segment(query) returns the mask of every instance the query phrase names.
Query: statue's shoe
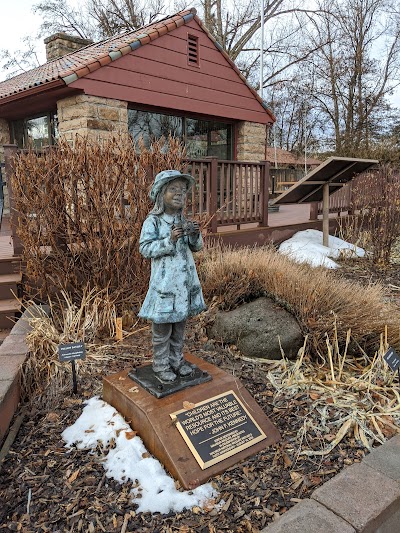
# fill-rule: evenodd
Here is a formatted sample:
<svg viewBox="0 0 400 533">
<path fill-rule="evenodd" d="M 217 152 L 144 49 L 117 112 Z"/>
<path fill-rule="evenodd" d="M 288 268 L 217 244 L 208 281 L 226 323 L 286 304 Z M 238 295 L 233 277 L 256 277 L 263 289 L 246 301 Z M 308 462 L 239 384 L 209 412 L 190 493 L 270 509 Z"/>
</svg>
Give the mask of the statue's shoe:
<svg viewBox="0 0 400 533">
<path fill-rule="evenodd" d="M 174 370 L 182 377 L 184 377 L 188 376 L 193 373 L 193 367 L 187 363 L 184 362 L 179 368 L 175 369 Z"/>
<path fill-rule="evenodd" d="M 175 381 L 177 377 L 177 375 L 171 370 L 163 370 L 165 371 L 154 372 L 155 376 L 161 381 L 167 383 L 171 383 Z"/>
</svg>

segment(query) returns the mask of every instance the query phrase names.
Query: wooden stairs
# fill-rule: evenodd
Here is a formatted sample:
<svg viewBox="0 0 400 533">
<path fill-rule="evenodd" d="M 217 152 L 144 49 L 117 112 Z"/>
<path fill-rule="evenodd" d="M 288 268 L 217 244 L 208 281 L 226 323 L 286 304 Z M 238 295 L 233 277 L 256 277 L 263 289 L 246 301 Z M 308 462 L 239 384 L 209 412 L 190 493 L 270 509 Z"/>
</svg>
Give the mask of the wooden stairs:
<svg viewBox="0 0 400 533">
<path fill-rule="evenodd" d="M 22 262 L 20 257 L 14 255 L 13 245 L 12 240 L 8 217 L 3 217 L 0 232 L 0 343 L 4 340 L 23 310 L 22 310 L 20 301 L 22 296 Z"/>
</svg>

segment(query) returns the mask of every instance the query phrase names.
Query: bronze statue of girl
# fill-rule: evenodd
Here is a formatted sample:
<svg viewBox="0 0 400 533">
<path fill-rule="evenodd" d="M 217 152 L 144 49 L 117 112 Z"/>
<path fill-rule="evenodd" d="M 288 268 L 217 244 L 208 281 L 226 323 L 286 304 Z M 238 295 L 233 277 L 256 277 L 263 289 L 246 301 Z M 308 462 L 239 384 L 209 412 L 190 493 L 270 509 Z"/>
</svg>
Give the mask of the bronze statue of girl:
<svg viewBox="0 0 400 533">
<path fill-rule="evenodd" d="M 170 383 L 176 380 L 178 375 L 182 377 L 190 376 L 194 368 L 183 358 L 184 332 L 187 318 L 198 314 L 206 308 L 192 253 L 202 249 L 203 243 L 199 223 L 186 220 L 183 214 L 187 194 L 196 180 L 190 175 L 176 170 L 165 170 L 157 174 L 150 193 L 150 198 L 154 203 L 154 207 L 145 220 L 141 232 L 139 248 L 142 255 L 151 260 L 151 274 L 148 292 L 138 315 L 152 321 L 153 367 L 154 373 L 161 381 Z"/>
</svg>

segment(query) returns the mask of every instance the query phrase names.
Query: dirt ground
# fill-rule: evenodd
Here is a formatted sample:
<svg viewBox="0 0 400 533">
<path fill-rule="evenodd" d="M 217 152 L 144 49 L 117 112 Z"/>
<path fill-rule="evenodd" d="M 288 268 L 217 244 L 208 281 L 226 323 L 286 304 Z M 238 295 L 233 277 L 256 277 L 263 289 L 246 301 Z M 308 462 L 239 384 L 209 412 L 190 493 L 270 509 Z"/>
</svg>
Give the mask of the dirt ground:
<svg viewBox="0 0 400 533">
<path fill-rule="evenodd" d="M 80 416 L 85 399 L 102 393 L 102 375 L 110 374 L 147 361 L 150 353 L 150 332 L 146 330 L 131 336 L 121 344 L 109 346 L 113 356 L 104 367 L 99 367 L 89 376 L 80 376 L 78 396 L 72 395 L 70 388 L 35 399 L 29 406 L 22 407 L 25 417 L 16 439 L 4 462 L 0 467 L 0 530 L 30 532 L 143 532 L 257 532 L 302 499 L 309 498 L 313 491 L 347 465 L 360 461 L 368 451 L 350 432 L 329 454 L 318 456 L 299 455 L 298 451 L 304 444 L 304 420 L 312 409 L 315 398 L 306 389 L 287 396 L 278 393 L 268 378 L 269 365 L 244 361 L 234 350 L 207 339 L 194 319 L 187 331 L 187 350 L 237 376 L 281 433 L 282 439 L 278 444 L 263 451 L 210 480 L 219 493 L 219 500 L 223 502 L 219 509 L 191 509 L 167 515 L 144 513 L 136 513 L 137 504 L 130 499 L 130 483 L 122 485 L 105 477 L 100 455 L 72 448 L 66 449 L 60 433 Z M 400 269 L 397 264 L 384 272 L 365 267 L 361 269 L 358 263 L 346 262 L 335 275 L 356 279 L 362 283 L 378 280 L 388 288 L 388 298 L 400 303 Z M 332 438 L 311 427 L 307 432 L 307 448 L 320 448 Z"/>
</svg>

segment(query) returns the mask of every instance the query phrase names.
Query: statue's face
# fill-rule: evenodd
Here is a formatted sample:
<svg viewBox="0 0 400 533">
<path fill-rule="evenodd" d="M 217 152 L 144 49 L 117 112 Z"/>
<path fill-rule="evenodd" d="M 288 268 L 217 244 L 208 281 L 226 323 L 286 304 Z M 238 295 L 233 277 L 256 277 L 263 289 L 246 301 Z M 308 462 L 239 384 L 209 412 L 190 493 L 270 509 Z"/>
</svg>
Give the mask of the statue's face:
<svg viewBox="0 0 400 533">
<path fill-rule="evenodd" d="M 174 214 L 183 209 L 185 203 L 187 192 L 187 181 L 177 178 L 169 183 L 164 193 L 164 209 L 167 214 Z"/>
</svg>

